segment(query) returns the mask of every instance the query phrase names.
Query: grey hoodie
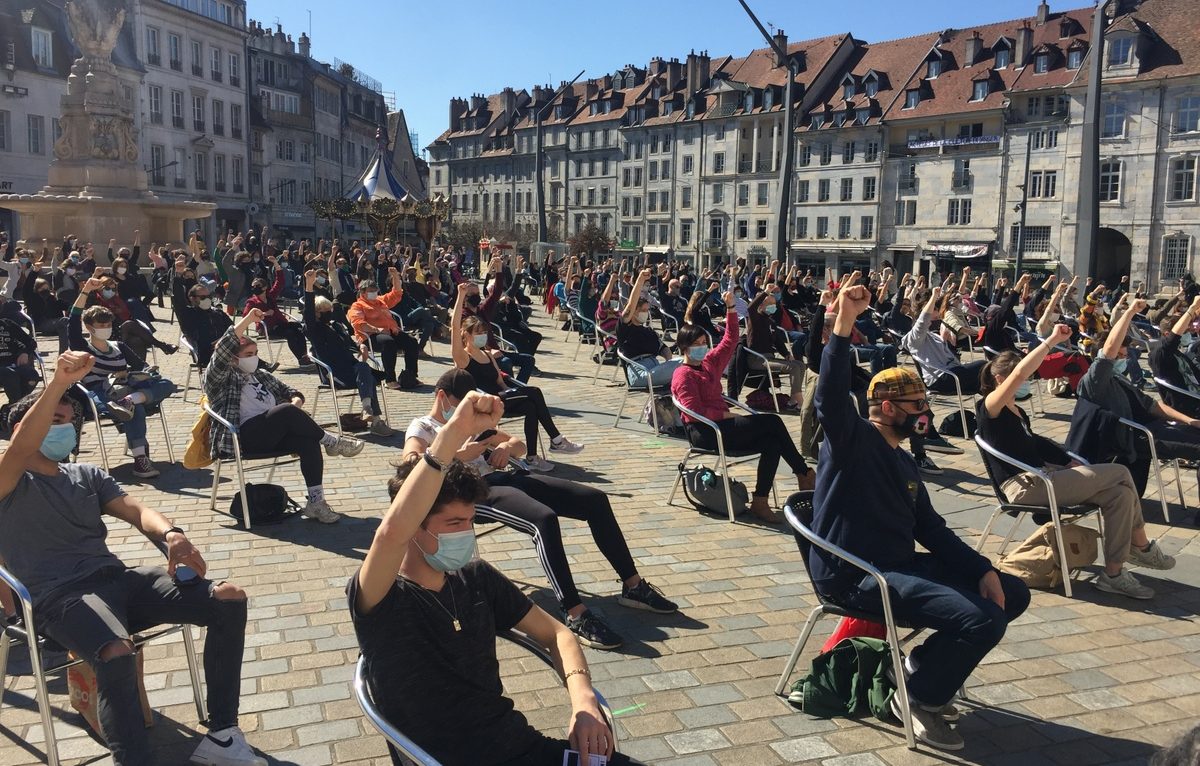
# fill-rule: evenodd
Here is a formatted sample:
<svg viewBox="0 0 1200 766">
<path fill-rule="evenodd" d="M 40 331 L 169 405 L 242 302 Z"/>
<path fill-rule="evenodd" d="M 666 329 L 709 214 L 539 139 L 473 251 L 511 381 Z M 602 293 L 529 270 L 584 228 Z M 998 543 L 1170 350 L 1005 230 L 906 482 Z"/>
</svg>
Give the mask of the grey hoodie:
<svg viewBox="0 0 1200 766">
<path fill-rule="evenodd" d="M 901 345 L 921 366 L 922 376 L 927 386 L 932 386 L 942 374 L 931 368 L 947 369 L 959 364 L 959 360 L 939 334 L 931 331 L 932 316 L 929 312 L 923 310 L 914 323 L 910 331 L 903 336 Z"/>
</svg>

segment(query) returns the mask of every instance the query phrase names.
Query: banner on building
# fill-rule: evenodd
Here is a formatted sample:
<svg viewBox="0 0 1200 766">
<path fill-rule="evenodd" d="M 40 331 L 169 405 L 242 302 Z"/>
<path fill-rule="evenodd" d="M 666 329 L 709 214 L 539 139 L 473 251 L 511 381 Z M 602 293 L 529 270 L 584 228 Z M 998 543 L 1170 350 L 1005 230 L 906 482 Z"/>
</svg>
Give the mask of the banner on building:
<svg viewBox="0 0 1200 766">
<path fill-rule="evenodd" d="M 1000 144 L 1000 136 L 972 136 L 964 137 L 959 137 L 928 139 L 917 139 L 907 142 L 907 149 L 920 149 L 987 144 Z"/>
<path fill-rule="evenodd" d="M 927 245 L 923 250 L 922 254 L 926 259 L 949 258 L 960 260 L 974 259 L 989 255 L 992 243 L 940 243 Z"/>
</svg>

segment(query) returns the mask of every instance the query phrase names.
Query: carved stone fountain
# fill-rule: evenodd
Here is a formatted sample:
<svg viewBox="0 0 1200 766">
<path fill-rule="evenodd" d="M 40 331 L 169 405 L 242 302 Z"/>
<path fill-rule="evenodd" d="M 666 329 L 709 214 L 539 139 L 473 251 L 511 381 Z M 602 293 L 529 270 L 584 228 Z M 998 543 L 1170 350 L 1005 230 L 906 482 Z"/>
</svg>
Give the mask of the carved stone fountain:
<svg viewBox="0 0 1200 766">
<path fill-rule="evenodd" d="M 66 5 L 71 36 L 82 55 L 74 62 L 68 80 L 68 89 L 61 101 L 61 137 L 53 144 L 54 158 L 49 168 L 47 185 L 37 194 L 0 195 L 0 206 L 18 212 L 21 238 L 31 243 L 44 238 L 54 242 L 71 233 L 82 241 L 105 242 L 113 236 L 122 241 L 140 229 L 144 242 L 182 242 L 184 220 L 207 218 L 217 206 L 206 202 L 164 202 L 148 189 L 147 174 L 139 162 L 140 153 L 133 101 L 127 99 L 111 55 L 126 18 L 125 0 L 73 0 Z"/>
</svg>

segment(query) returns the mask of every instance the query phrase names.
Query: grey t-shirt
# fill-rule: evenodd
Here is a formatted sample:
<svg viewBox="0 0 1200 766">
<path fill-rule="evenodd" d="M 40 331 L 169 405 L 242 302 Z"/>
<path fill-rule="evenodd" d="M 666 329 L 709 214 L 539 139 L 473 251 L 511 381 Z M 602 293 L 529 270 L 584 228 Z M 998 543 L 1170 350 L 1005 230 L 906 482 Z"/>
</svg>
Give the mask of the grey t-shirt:
<svg viewBox="0 0 1200 766">
<path fill-rule="evenodd" d="M 58 474 L 51 476 L 25 471 L 10 495 L 0 499 L 0 557 L 11 572 L 28 588 L 36 605 L 42 604 L 57 591 L 106 567 L 124 567 L 124 563 L 108 549 L 106 543 L 107 528 L 102 518 L 103 506 L 126 493 L 108 473 L 93 465 L 60 463 Z"/>
</svg>

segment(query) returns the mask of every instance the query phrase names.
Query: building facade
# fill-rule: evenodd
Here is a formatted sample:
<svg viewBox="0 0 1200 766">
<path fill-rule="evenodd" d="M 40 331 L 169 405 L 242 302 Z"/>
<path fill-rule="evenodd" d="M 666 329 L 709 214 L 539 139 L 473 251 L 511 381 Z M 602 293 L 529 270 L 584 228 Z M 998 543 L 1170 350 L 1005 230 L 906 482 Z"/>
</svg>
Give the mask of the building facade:
<svg viewBox="0 0 1200 766">
<path fill-rule="evenodd" d="M 1101 227 L 1096 262 L 1076 254 L 1081 149 L 1088 64 L 1092 51 L 1092 8 L 1054 12 L 1042 1 L 1023 18 L 875 43 L 840 35 L 790 44 L 778 33 L 795 69 L 796 158 L 787 236 L 791 261 L 825 274 L 890 262 L 906 271 L 1012 268 L 1019 248 L 1028 268 L 1144 280 L 1151 289 L 1194 270 L 1200 226 L 1197 185 L 1200 144 L 1200 32 L 1189 0 L 1110 0 L 1104 66 L 1100 169 Z M 451 101 L 450 127 L 430 145 L 432 187 L 452 198 L 455 219 L 528 227 L 538 214 L 528 207 L 534 170 L 526 159 L 497 174 L 497 158 L 532 157 L 537 112 L 543 109 L 546 208 L 551 229 L 569 237 L 590 221 L 606 228 L 615 245 L 655 255 L 691 256 L 703 266 L 737 257 L 763 261 L 774 252 L 785 69 L 769 48 L 738 58 L 691 53 L 683 64 L 655 58 L 644 68 L 630 66 L 566 89 L 552 104 L 550 87 Z M 521 211 L 505 204 L 502 188 L 520 190 Z"/>
</svg>

